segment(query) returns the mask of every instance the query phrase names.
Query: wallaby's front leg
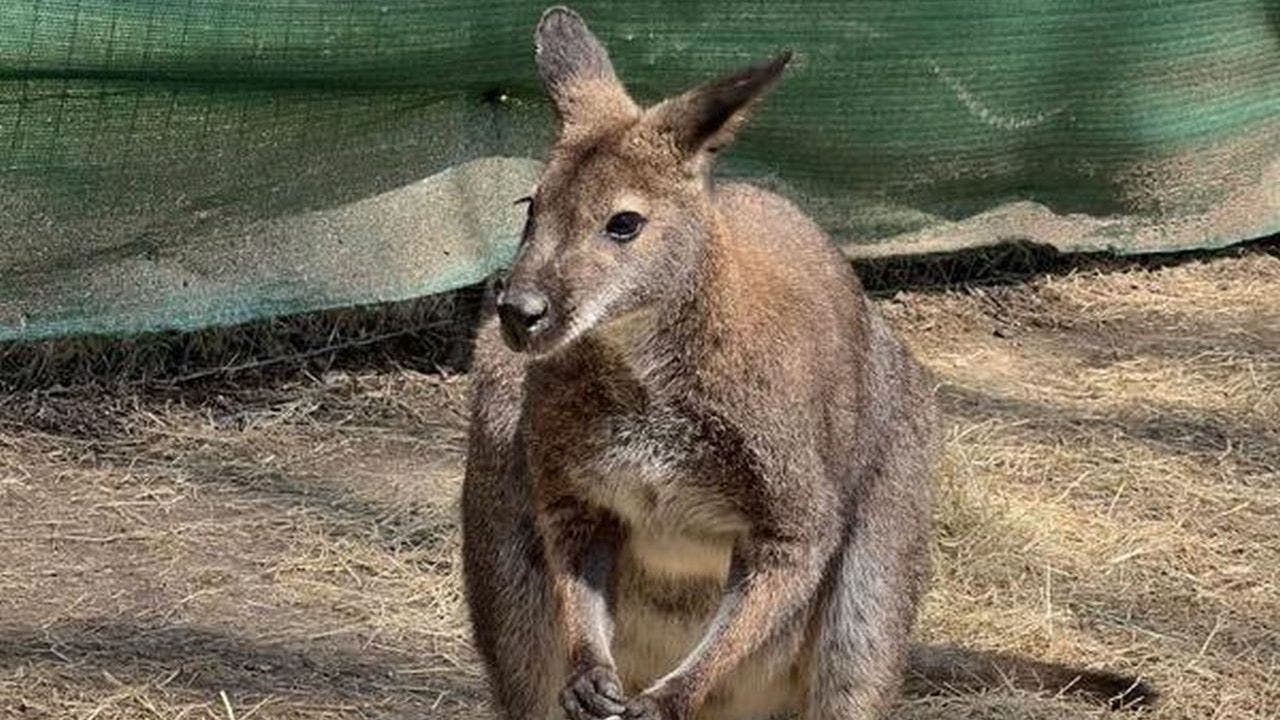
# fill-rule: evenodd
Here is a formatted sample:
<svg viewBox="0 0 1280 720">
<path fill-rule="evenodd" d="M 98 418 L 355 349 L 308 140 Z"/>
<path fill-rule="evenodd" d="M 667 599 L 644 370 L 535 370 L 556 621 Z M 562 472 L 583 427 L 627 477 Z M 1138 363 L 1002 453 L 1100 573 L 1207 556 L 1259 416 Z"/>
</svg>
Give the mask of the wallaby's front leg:
<svg viewBox="0 0 1280 720">
<path fill-rule="evenodd" d="M 561 496 L 542 504 L 540 515 L 555 597 L 568 660 L 568 681 L 559 699 L 570 720 L 596 720 L 618 715 L 625 711 L 623 695 L 610 649 L 612 625 L 608 612 L 608 594 L 615 561 L 622 538 L 619 522 L 587 507 L 580 500 L 567 496 Z"/>
<path fill-rule="evenodd" d="M 745 659 L 774 638 L 781 629 L 803 619 L 799 615 L 810 607 L 821 582 L 824 568 L 835 550 L 837 532 L 788 537 L 751 537 L 734 549 L 727 590 L 706 634 L 679 667 L 629 702 L 626 717 L 647 720 L 687 720 L 694 717 L 710 692 Z"/>
</svg>

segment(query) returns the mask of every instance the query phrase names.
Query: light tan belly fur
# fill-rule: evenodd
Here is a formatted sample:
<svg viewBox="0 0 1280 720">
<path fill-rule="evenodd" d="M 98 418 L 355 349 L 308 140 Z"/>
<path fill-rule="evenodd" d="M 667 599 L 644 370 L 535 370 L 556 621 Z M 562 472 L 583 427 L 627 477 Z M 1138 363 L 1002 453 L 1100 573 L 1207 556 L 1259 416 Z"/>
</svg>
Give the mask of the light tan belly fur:
<svg viewBox="0 0 1280 720">
<path fill-rule="evenodd" d="M 723 595 L 732 547 L 732 535 L 714 539 L 632 532 L 619 563 L 613 650 L 619 673 L 629 693 L 638 692 L 675 669 L 703 637 Z M 709 698 L 696 720 L 764 720 L 795 710 L 800 689 L 793 667 L 793 652 L 774 653 L 748 658 Z"/>
</svg>

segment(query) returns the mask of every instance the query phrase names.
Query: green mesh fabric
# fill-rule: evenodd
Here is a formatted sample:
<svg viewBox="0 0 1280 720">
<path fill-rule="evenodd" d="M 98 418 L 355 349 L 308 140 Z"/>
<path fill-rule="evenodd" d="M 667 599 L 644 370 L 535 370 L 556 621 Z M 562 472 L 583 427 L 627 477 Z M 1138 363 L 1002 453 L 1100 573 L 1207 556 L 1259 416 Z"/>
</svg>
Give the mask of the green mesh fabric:
<svg viewBox="0 0 1280 720">
<path fill-rule="evenodd" d="M 508 260 L 522 215 L 510 202 L 529 190 L 553 123 L 535 79 L 530 38 L 542 4 L 381 0 L 5 0 L 0 3 L 0 340 L 195 328 L 317 309 L 412 297 L 473 283 Z M 722 172 L 772 186 L 804 205 L 852 256 L 939 252 L 1022 239 L 1072 250 L 1148 251 L 1210 247 L 1274 233 L 1280 228 L 1280 6 L 1273 0 L 1050 0 L 1043 2 L 898 0 L 783 2 L 578 2 L 638 99 L 649 101 L 788 47 L 798 60 L 723 165 Z"/>
</svg>

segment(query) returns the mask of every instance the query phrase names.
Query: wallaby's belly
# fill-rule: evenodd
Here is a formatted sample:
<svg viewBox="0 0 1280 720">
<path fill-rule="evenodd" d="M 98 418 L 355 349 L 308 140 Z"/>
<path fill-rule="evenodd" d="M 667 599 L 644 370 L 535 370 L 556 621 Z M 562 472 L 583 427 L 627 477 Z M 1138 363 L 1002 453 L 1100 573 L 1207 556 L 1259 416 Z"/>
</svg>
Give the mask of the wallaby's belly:
<svg viewBox="0 0 1280 720">
<path fill-rule="evenodd" d="M 633 527 L 619 562 L 613 650 L 620 675 L 631 693 L 640 691 L 676 668 L 705 634 L 725 591 L 733 536 L 705 537 L 654 534 Z M 799 689 L 793 654 L 774 648 L 744 662 L 708 699 L 697 720 L 762 720 L 796 708 Z"/>
<path fill-rule="evenodd" d="M 749 530 L 748 520 L 726 492 L 726 477 L 699 460 L 714 454 L 679 413 L 651 409 L 645 416 L 615 416 L 603 423 L 614 431 L 595 447 L 603 449 L 584 460 L 581 486 L 594 502 L 615 514 L 627 527 L 627 540 L 618 561 L 613 612 L 614 629 L 612 650 L 619 674 L 629 692 L 639 692 L 676 669 L 703 639 L 725 593 L 733 544 Z M 764 720 L 797 708 L 801 690 L 795 666 L 802 638 L 782 638 L 744 662 L 707 698 L 696 720 Z"/>
</svg>

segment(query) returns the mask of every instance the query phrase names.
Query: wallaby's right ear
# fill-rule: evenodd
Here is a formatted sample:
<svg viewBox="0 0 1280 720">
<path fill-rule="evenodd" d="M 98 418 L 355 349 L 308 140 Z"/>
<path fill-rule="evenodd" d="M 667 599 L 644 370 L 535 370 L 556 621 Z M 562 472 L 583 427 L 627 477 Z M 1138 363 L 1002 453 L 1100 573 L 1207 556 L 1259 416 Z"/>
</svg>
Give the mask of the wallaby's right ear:
<svg viewBox="0 0 1280 720">
<path fill-rule="evenodd" d="M 535 33 L 535 56 L 539 75 L 564 125 L 569 126 L 604 120 L 620 113 L 634 115 L 639 111 L 617 78 L 605 47 L 592 33 L 579 15 L 566 7 L 556 6 L 544 11 Z"/>
<path fill-rule="evenodd" d="M 745 123 L 751 108 L 770 87 L 777 82 L 792 56 L 789 51 L 784 51 L 770 61 L 747 68 L 735 74 L 698 87 L 663 102 L 652 109 L 650 122 L 662 133 L 670 137 L 679 151 L 692 160 L 707 154 L 702 151 L 713 153 L 731 142 L 739 129 Z"/>
</svg>

